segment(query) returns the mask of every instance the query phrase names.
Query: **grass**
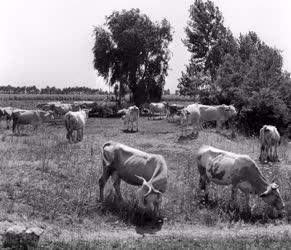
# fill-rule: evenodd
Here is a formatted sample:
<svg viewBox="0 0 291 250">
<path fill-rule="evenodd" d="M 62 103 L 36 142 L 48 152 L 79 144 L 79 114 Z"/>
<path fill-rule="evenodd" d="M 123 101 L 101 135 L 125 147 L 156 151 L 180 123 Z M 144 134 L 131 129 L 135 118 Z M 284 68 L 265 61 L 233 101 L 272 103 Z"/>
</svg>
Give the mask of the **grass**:
<svg viewBox="0 0 291 250">
<path fill-rule="evenodd" d="M 257 138 L 246 138 L 240 135 L 234 140 L 230 140 L 210 129 L 200 133 L 197 140 L 179 140 L 179 127 L 175 124 L 168 123 L 164 120 L 149 121 L 145 118 L 141 118 L 139 133 L 122 133 L 122 122 L 118 119 L 89 118 L 86 128 L 83 141 L 77 144 L 69 144 L 65 137 L 65 129 L 62 125 L 58 126 L 43 125 L 37 135 L 31 135 L 31 128 L 25 128 L 24 136 L 12 136 L 10 131 L 4 129 L 4 122 L 0 130 L 0 200 L 0 213 L 2 220 L 11 216 L 24 216 L 30 220 L 36 220 L 54 226 L 54 232 L 58 229 L 63 234 L 63 229 L 70 231 L 75 231 L 79 228 L 86 229 L 86 232 L 79 232 L 72 242 L 65 240 L 47 232 L 47 240 L 43 244 L 44 248 L 48 243 L 51 248 L 60 249 L 93 249 L 96 244 L 102 248 L 106 242 L 102 240 L 96 242 L 96 239 L 84 240 L 87 231 L 110 231 L 118 228 L 122 231 L 129 232 L 129 228 L 141 226 L 149 221 L 159 224 L 160 217 L 164 217 L 164 227 L 172 230 L 182 224 L 213 228 L 236 225 L 236 223 L 249 223 L 250 227 L 257 225 L 290 225 L 291 217 L 290 177 L 291 171 L 287 164 L 287 149 L 283 143 L 279 148 L 280 163 L 269 165 L 258 165 L 268 180 L 275 178 L 280 185 L 280 191 L 287 206 L 286 211 L 280 214 L 265 204 L 256 196 L 251 197 L 251 204 L 254 208 L 252 217 L 247 217 L 242 213 L 243 196 L 239 195 L 238 199 L 239 209 L 229 211 L 228 206 L 230 198 L 230 187 L 211 185 L 210 190 L 211 205 L 206 207 L 200 203 L 200 193 L 198 187 L 198 174 L 195 157 L 197 149 L 203 144 L 207 144 L 226 150 L 250 155 L 254 159 L 258 159 L 259 153 L 259 146 Z M 108 201 L 102 204 L 98 202 L 99 196 L 98 179 L 102 173 L 100 147 L 108 140 L 118 141 L 147 152 L 161 154 L 165 157 L 169 170 L 167 191 L 163 197 L 163 203 L 162 214 L 156 217 L 144 213 L 137 208 L 135 201 L 136 187 L 129 186 L 123 182 L 121 187 L 125 202 L 121 204 L 114 203 L 114 193 L 110 179 L 107 184 L 105 191 Z M 210 242 L 205 239 L 193 240 L 192 236 L 184 242 L 184 237 L 164 235 L 159 243 L 151 238 L 147 241 L 144 247 L 151 248 L 155 246 L 168 248 L 198 246 L 208 249 L 212 247 L 228 249 L 232 246 L 255 247 L 259 248 L 265 246 L 272 248 L 284 247 L 288 246 L 270 233 L 260 240 L 252 237 L 244 238 L 229 238 L 225 241 L 217 237 Z M 135 238 L 125 242 L 113 239 L 109 240 L 114 248 L 127 248 L 133 246 L 137 248 L 143 248 L 142 239 Z M 32 104 L 30 100 L 21 102 L 24 108 Z M 12 106 L 18 106 L 17 100 Z M 288 236 L 286 242 L 290 243 Z"/>
</svg>

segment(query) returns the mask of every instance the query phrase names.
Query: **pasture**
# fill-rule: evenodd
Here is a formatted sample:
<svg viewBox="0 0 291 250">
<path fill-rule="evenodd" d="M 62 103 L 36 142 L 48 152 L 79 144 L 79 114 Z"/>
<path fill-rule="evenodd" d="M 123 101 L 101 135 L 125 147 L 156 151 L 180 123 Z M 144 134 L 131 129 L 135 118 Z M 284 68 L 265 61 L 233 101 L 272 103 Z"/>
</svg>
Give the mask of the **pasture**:
<svg viewBox="0 0 291 250">
<path fill-rule="evenodd" d="M 180 130 L 177 124 L 161 120 L 149 121 L 146 117 L 142 117 L 139 123 L 139 133 L 128 133 L 124 131 L 122 120 L 115 118 L 89 118 L 84 133 L 84 140 L 77 144 L 69 144 L 65 137 L 65 129 L 63 125 L 53 126 L 45 123 L 39 130 L 37 135 L 31 135 L 31 127 L 25 128 L 21 136 L 13 136 L 11 130 L 6 130 L 3 122 L 0 129 L 0 184 L 0 227 L 1 231 L 4 223 L 17 221 L 33 223 L 47 228 L 40 242 L 44 249 L 76 249 L 117 248 L 122 249 L 129 248 L 148 249 L 152 248 L 167 249 L 199 248 L 210 249 L 215 248 L 224 249 L 245 247 L 272 248 L 288 248 L 291 244 L 291 171 L 286 144 L 284 140 L 278 149 L 280 163 L 262 165 L 258 163 L 259 143 L 257 138 L 247 138 L 239 135 L 232 141 L 222 134 L 218 134 L 211 129 L 203 130 L 197 139 L 179 140 Z M 162 209 L 163 227 L 160 220 L 153 226 L 147 222 L 149 218 L 136 208 L 135 195 L 136 188 L 122 182 L 121 188 L 125 204 L 116 204 L 114 200 L 114 192 L 110 179 L 105 188 L 107 200 L 103 205 L 98 201 L 99 197 L 98 180 L 102 172 L 101 147 L 108 140 L 117 141 L 150 153 L 156 153 L 164 156 L 169 169 L 168 188 L 163 197 Z M 250 155 L 258 164 L 265 177 L 270 181 L 274 179 L 280 186 L 280 191 L 287 208 L 282 212 L 278 212 L 267 205 L 257 196 L 251 196 L 252 216 L 247 216 L 242 212 L 243 196 L 239 193 L 237 209 L 228 209 L 231 188 L 211 185 L 210 190 L 210 205 L 206 206 L 202 204 L 198 184 L 199 177 L 195 157 L 196 151 L 203 143 L 226 150 Z M 30 100 L 26 102 L 22 100 L 21 108 L 36 106 L 37 102 Z M 19 101 L 10 100 L 10 105 L 19 107 Z M 140 237 L 144 232 L 157 234 Z M 145 224 L 149 224 L 148 228 L 141 227 Z M 7 105 L 3 100 L 1 105 Z"/>
</svg>

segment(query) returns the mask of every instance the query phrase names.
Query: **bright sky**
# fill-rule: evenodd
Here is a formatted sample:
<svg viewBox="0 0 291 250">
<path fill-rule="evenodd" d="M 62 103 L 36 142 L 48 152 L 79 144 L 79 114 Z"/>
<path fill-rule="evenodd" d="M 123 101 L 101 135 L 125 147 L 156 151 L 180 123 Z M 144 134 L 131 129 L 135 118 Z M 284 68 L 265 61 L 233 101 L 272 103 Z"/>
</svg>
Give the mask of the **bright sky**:
<svg viewBox="0 0 291 250">
<path fill-rule="evenodd" d="M 103 25 L 106 16 L 111 14 L 113 10 L 139 8 L 142 13 L 146 14 L 154 21 L 161 21 L 164 17 L 170 22 L 174 30 L 174 36 L 170 48 L 172 52 L 169 75 L 166 80 L 166 88 L 170 88 L 172 92 L 176 89 L 181 73 L 187 63 L 190 55 L 180 40 L 186 37 L 184 31 L 189 15 L 189 7 L 195 0 L 108 0 L 104 1 L 92 0 L 24 0 L 1 0 L 0 5 L 0 85 L 11 85 L 15 86 L 34 85 L 38 87 L 53 86 L 60 87 L 77 86 L 81 85 L 93 88 L 106 88 L 103 79 L 98 77 L 93 68 L 93 55 L 91 50 L 94 42 L 92 34 L 94 26 Z M 281 50 L 284 60 L 284 68 L 291 73 L 291 34 L 290 30 L 291 18 L 291 1 L 287 0 L 268 1 L 262 0 L 213 0 L 223 14 L 226 26 L 230 28 L 236 37 L 241 33 L 245 34 L 249 31 L 255 31 L 264 42 Z"/>
</svg>

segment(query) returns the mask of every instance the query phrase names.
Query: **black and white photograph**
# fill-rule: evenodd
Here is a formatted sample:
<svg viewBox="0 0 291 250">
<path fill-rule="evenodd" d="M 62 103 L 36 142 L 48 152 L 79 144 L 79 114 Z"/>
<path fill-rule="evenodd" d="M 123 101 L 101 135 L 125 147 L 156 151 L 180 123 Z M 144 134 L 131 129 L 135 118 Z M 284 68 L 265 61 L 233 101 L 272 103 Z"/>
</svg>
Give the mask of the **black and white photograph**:
<svg viewBox="0 0 291 250">
<path fill-rule="evenodd" d="M 151 249 L 291 249 L 291 1 L 235 0 L 106 0 L 10 0 L 0 2 L 0 249 L 38 250 Z"/>
</svg>

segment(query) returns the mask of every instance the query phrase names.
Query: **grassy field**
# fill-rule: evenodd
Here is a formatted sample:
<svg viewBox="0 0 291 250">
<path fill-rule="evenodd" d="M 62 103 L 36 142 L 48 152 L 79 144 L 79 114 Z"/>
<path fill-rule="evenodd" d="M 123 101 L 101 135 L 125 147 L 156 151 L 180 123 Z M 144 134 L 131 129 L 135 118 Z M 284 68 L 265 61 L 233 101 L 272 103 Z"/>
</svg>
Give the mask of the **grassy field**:
<svg viewBox="0 0 291 250">
<path fill-rule="evenodd" d="M 185 249 L 194 247 L 207 249 L 258 248 L 288 248 L 291 244 L 291 165 L 287 163 L 288 153 L 284 141 L 279 148 L 280 164 L 258 165 L 268 180 L 274 179 L 280 186 L 280 191 L 286 204 L 286 209 L 280 213 L 265 204 L 258 197 L 252 196 L 251 201 L 253 212 L 251 217 L 246 217 L 243 212 L 243 197 L 240 193 L 238 200 L 239 206 L 236 210 L 229 210 L 230 188 L 212 185 L 210 189 L 211 206 L 206 207 L 200 203 L 200 195 L 198 187 L 198 174 L 195 157 L 197 149 L 204 143 L 226 150 L 249 155 L 257 161 L 259 154 L 259 146 L 257 138 L 246 138 L 239 135 L 233 140 L 210 129 L 200 133 L 199 138 L 194 140 L 179 140 L 179 127 L 164 120 L 148 121 L 147 117 L 142 119 L 138 133 L 123 133 L 122 122 L 118 119 L 90 118 L 85 129 L 84 140 L 77 144 L 68 144 L 63 126 L 52 126 L 45 123 L 39 130 L 38 135 L 31 135 L 31 127 L 25 128 L 22 136 L 12 136 L 11 131 L 4 130 L 5 124 L 0 124 L 0 184 L 0 232 L 6 222 L 17 221 L 37 224 L 46 228 L 40 244 L 45 249 L 79 249 L 114 248 L 123 249 L 127 248 L 148 249 Z M 122 205 L 114 202 L 114 193 L 110 180 L 106 186 L 107 201 L 103 203 L 98 202 L 99 196 L 98 179 L 101 174 L 101 145 L 109 140 L 117 141 L 150 153 L 163 154 L 169 167 L 168 189 L 163 197 L 162 216 L 164 221 L 150 219 L 149 215 L 145 215 L 135 206 L 135 188 L 122 182 L 121 187 L 125 201 Z M 22 108 L 32 107 L 38 103 L 29 101 L 22 101 Z M 142 237 L 143 232 L 156 234 Z M 18 107 L 18 101 L 10 105 Z M 224 134 L 231 133 L 224 130 Z M 0 105 L 6 105 L 3 101 Z"/>
</svg>

